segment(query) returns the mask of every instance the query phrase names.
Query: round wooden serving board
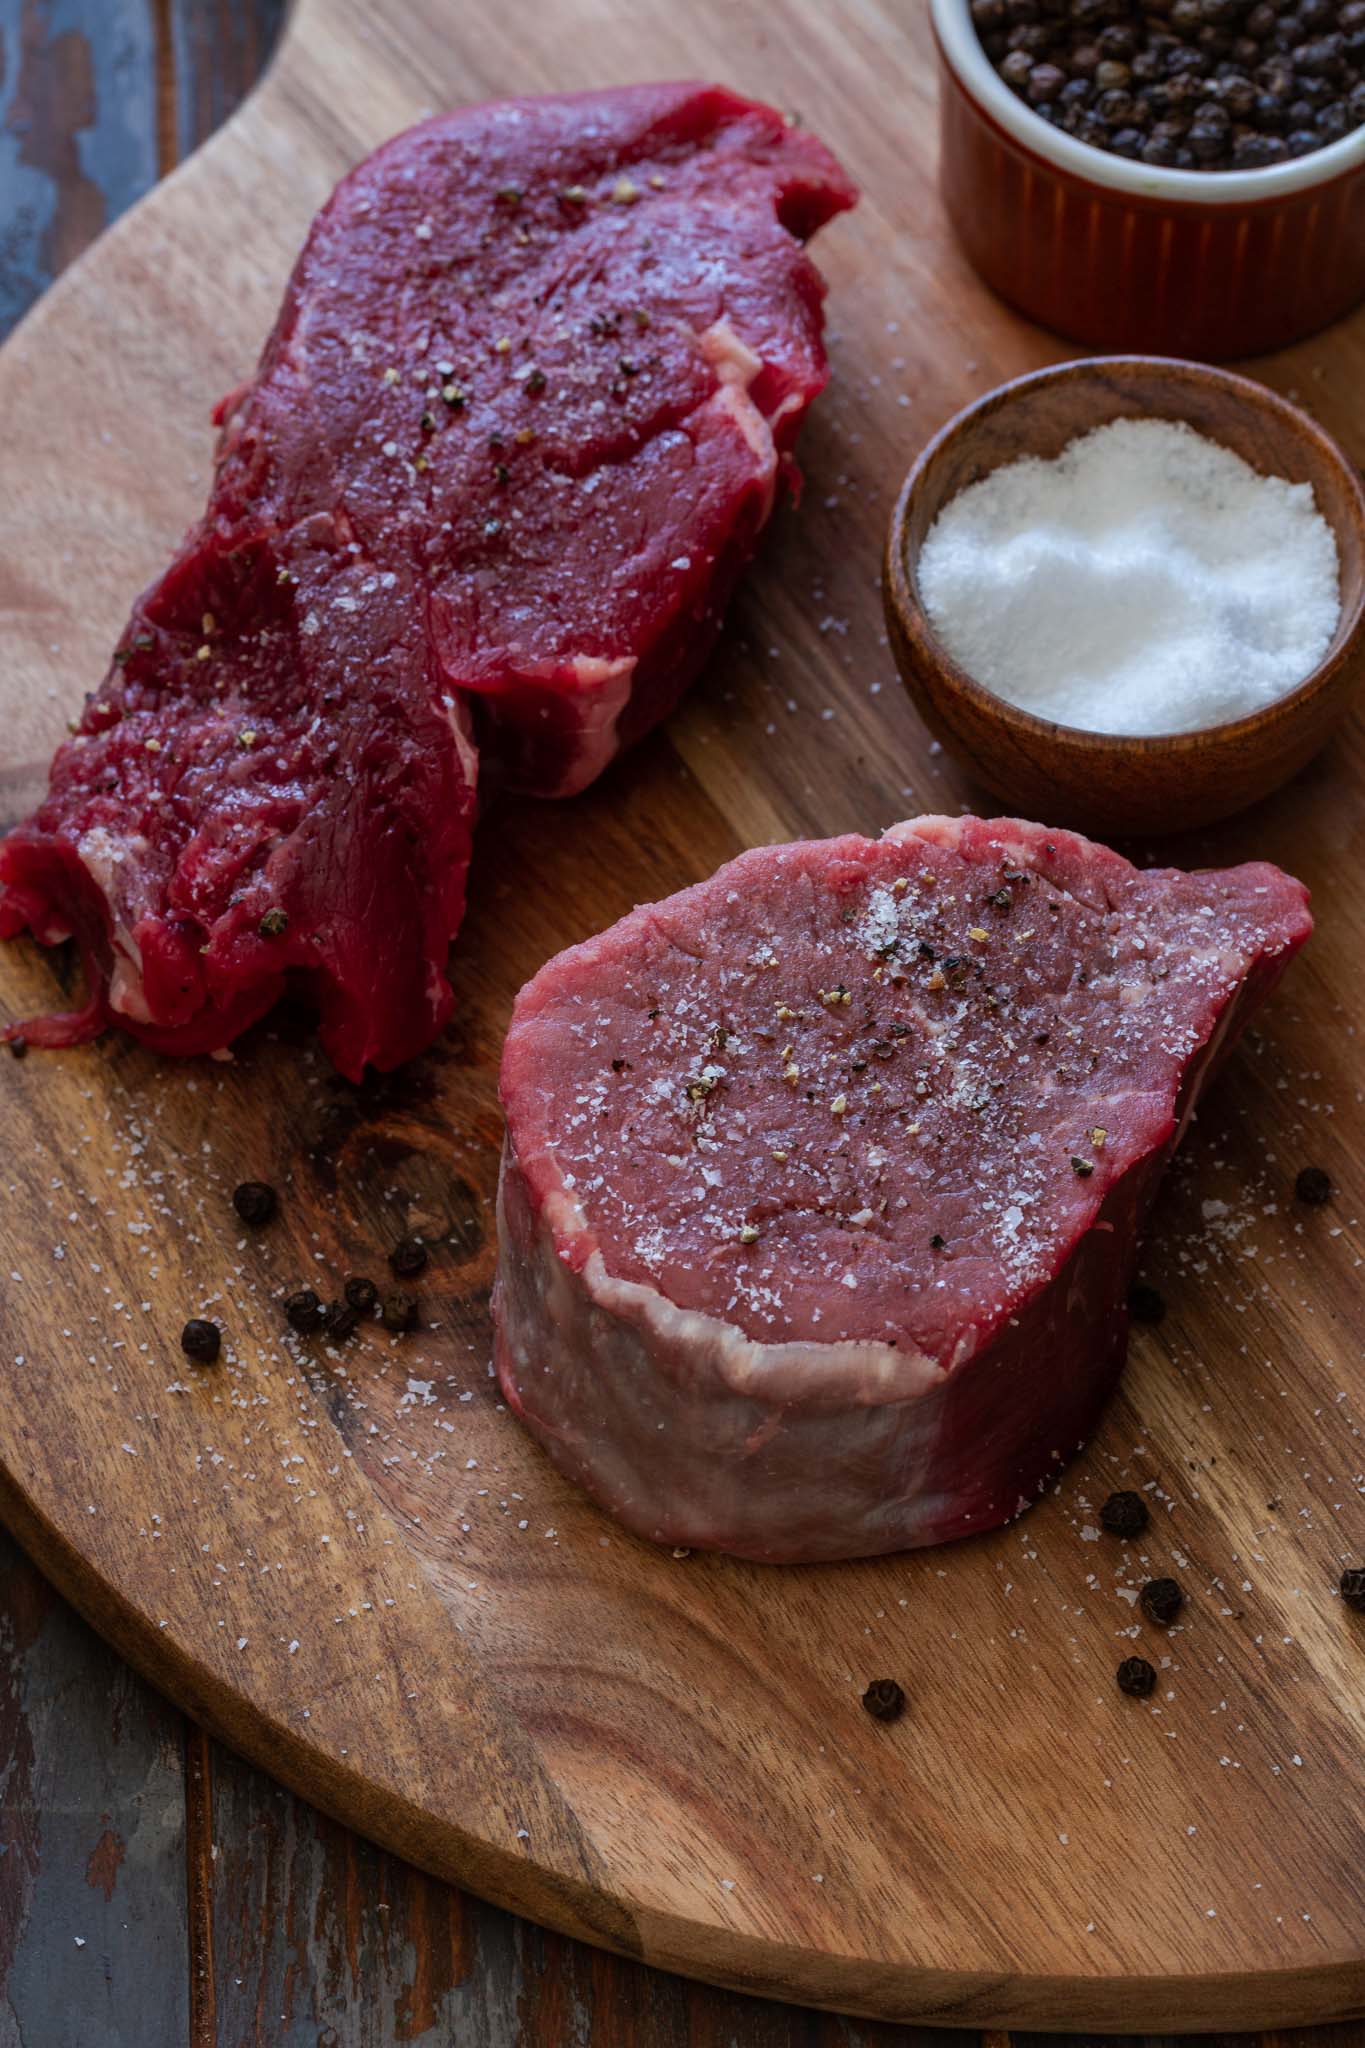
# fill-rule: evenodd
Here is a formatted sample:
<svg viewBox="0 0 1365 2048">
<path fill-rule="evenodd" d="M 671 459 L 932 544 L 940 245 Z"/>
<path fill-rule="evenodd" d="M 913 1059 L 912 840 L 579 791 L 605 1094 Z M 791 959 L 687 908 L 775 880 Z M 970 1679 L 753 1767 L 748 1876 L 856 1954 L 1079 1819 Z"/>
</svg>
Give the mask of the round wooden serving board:
<svg viewBox="0 0 1365 2048">
<path fill-rule="evenodd" d="M 1278 802 L 1180 850 L 1190 862 L 1271 856 L 1315 888 L 1320 933 L 1209 1105 L 1164 1194 L 1146 1264 L 1172 1305 L 1160 1329 L 1143 1329 L 1100 1437 L 1021 1523 L 956 1548 L 831 1569 L 766 1569 L 646 1548 L 565 1487 L 498 1402 L 489 1374 L 498 1047 L 515 989 L 550 953 L 755 842 L 881 826 L 972 795 L 927 741 L 892 676 L 876 583 L 882 527 L 902 471 L 929 433 L 972 394 L 1057 352 L 984 293 L 950 241 L 935 197 L 933 80 L 923 0 L 655 0 L 300 2 L 274 72 L 243 113 L 58 284 L 0 355 L 0 823 L 30 807 L 66 718 L 101 672 L 132 595 L 158 568 L 205 494 L 211 401 L 250 370 L 310 215 L 346 166 L 427 109 L 505 92 L 706 73 L 790 107 L 839 151 L 867 195 L 818 245 L 831 288 L 834 382 L 805 436 L 806 502 L 779 514 L 707 678 L 672 724 L 570 805 L 507 805 L 483 828 L 457 961 L 457 1025 L 425 1060 L 360 1090 L 337 1081 L 302 1025 L 276 1017 L 223 1062 L 162 1062 L 116 1036 L 76 1053 L 0 1060 L 0 1508 L 62 1590 L 170 1695 L 321 1806 L 433 1870 L 576 1935 L 723 1983 L 887 2017 L 1055 2028 L 1260 2027 L 1365 2012 L 1365 1631 L 1334 1594 L 1341 1565 L 1365 1556 L 1360 1403 L 1365 763 L 1358 724 Z M 281 1291 L 369 1269 L 412 1227 L 435 1242 L 421 1333 L 304 1352 L 282 1334 Z M 1264 368 L 1365 451 L 1365 320 Z M 0 958 L 0 1012 L 50 1006 L 69 963 L 17 944 Z M 1118 1484 L 1150 1485 L 1151 1537 L 1128 1549 L 1096 1533 L 1098 1503 Z M 1185 1625 L 1163 1638 L 1138 1620 L 1134 1590 L 1167 1570 L 1189 1589 Z M 188 1313 L 220 1318 L 228 1346 L 217 1370 L 187 1367 L 176 1338 Z M 244 1234 L 228 1194 L 247 1175 L 282 1188 L 278 1223 Z M 903 1680 L 911 1706 L 892 1727 L 868 1719 L 858 1696 L 879 1675 Z M 1163 1669 L 1151 1703 L 1119 1695 L 1113 1668 L 1139 1648 Z M 1327 1210 L 1294 1205 L 1294 1172 L 1322 1163 L 1340 1190 Z"/>
</svg>

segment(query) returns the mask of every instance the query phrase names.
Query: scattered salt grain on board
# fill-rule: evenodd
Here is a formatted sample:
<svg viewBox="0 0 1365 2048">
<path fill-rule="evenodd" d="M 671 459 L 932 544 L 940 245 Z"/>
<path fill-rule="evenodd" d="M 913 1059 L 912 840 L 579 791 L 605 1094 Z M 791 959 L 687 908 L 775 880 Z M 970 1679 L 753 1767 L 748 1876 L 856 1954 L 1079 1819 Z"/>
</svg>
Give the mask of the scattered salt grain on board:
<svg viewBox="0 0 1365 2048">
<path fill-rule="evenodd" d="M 998 695 L 1031 712 L 1086 730 L 1131 734 L 1185 732 L 1246 715 L 1287 693 L 1315 668 L 1327 650 L 1340 616 L 1339 566 L 1334 534 L 1317 509 L 1311 486 L 1260 474 L 1229 450 L 1175 421 L 1120 419 L 1072 441 L 1054 462 L 1028 458 L 1005 465 L 953 498 L 932 526 L 916 562 L 917 583 L 934 628 L 959 664 Z"/>
</svg>

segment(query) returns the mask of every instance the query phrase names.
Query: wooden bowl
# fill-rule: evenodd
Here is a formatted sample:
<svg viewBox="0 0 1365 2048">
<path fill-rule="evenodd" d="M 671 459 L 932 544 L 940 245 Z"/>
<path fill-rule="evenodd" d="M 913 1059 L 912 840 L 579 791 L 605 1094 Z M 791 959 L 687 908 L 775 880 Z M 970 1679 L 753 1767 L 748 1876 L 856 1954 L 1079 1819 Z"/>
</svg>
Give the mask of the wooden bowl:
<svg viewBox="0 0 1365 2048">
<path fill-rule="evenodd" d="M 971 19 L 969 0 L 930 0 L 940 71 L 940 185 L 947 210 L 973 266 L 1002 298 L 1044 325 L 1095 348 L 1152 351 L 1217 360 L 1276 350 L 1329 324 L 1365 297 L 1365 126 L 1307 156 L 1257 170 L 1212 173 L 1150 166 L 1093 148 L 1046 121 L 1005 86 L 986 56 Z"/>
<path fill-rule="evenodd" d="M 1212 823 L 1258 800 L 1295 774 L 1318 751 L 1350 703 L 1365 662 L 1365 494 L 1359 474 L 1329 435 L 1306 414 L 1257 383 L 1208 366 L 1163 358 L 1108 357 L 1063 364 L 1001 385 L 952 419 L 925 448 L 904 482 L 890 519 L 883 588 L 889 635 L 901 676 L 925 721 L 945 746 L 1020 815 L 1112 835 L 1174 832 Z M 1008 703 L 963 671 L 938 640 L 926 616 L 915 574 L 921 544 L 942 507 L 963 488 L 1018 457 L 1056 458 L 1076 436 L 1125 416 L 1179 420 L 1231 449 L 1258 470 L 1312 485 L 1318 508 L 1335 532 L 1340 562 L 1342 611 L 1337 631 L 1321 664 L 1284 697 L 1247 717 L 1189 732 L 1150 736 L 1107 735 L 1055 723 Z"/>
</svg>

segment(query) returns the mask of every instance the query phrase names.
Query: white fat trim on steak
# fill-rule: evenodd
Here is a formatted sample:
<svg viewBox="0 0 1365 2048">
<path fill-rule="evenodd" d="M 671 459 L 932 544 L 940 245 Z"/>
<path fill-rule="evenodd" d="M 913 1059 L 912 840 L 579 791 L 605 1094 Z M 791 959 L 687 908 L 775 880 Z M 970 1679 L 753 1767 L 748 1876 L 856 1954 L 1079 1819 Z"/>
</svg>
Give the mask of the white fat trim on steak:
<svg viewBox="0 0 1365 2048">
<path fill-rule="evenodd" d="M 478 754 L 472 736 L 470 715 L 465 699 L 447 694 L 441 699 L 451 728 L 464 783 L 471 790 L 477 789 L 478 773 Z"/>
<path fill-rule="evenodd" d="M 646 1538 L 771 1556 L 811 1550 L 804 1533 L 813 1506 L 864 1553 L 922 1540 L 953 1505 L 931 1480 L 943 1433 L 949 1376 L 942 1374 L 904 1400 L 868 1383 L 863 1369 L 876 1346 L 747 1346 L 764 1372 L 726 1376 L 737 1354 L 729 1327 L 703 1315 L 658 1317 L 657 1308 L 627 1297 L 606 1307 L 594 1294 L 590 1276 L 570 1264 L 508 1145 L 500 1185 L 497 1371 L 504 1394 L 562 1470 Z M 814 1353 L 815 1374 L 792 1387 L 787 1353 Z M 872 1465 L 883 1475 L 870 1506 L 862 1479 Z"/>
<path fill-rule="evenodd" d="M 611 1275 L 596 1244 L 575 1274 L 593 1304 L 613 1318 L 638 1327 L 651 1342 L 686 1348 L 691 1357 L 705 1360 L 712 1375 L 735 1394 L 772 1403 L 831 1395 L 844 1404 L 874 1405 L 915 1399 L 937 1387 L 977 1349 L 977 1331 L 968 1328 L 959 1335 L 951 1360 L 944 1367 L 913 1345 L 894 1346 L 867 1340 L 828 1342 L 807 1340 L 766 1343 L 755 1341 L 724 1319 L 674 1304 L 658 1289 Z M 568 1266 L 562 1242 L 590 1231 L 574 1194 L 562 1187 L 545 1195 L 537 1225 L 543 1237 L 542 1255 Z M 500 1219 L 500 1242 L 507 1242 Z"/>
<path fill-rule="evenodd" d="M 718 379 L 718 387 L 706 405 L 727 416 L 753 455 L 755 479 L 763 493 L 762 524 L 771 514 L 776 493 L 779 463 L 771 425 L 790 411 L 801 409 L 804 400 L 796 393 L 781 400 L 770 422 L 749 395 L 750 387 L 763 368 L 762 359 L 740 339 L 724 316 L 695 337 L 699 351 Z M 574 736 L 574 744 L 548 796 L 563 797 L 579 793 L 603 771 L 618 752 L 618 719 L 630 700 L 637 662 L 634 656 L 609 657 L 581 654 L 555 666 L 558 677 L 567 674 L 590 701 L 592 709 Z M 517 672 L 532 684 L 538 679 L 534 670 Z"/>
<path fill-rule="evenodd" d="M 749 390 L 762 369 L 762 360 L 737 334 L 724 315 L 697 336 L 699 349 L 719 380 L 719 387 L 709 404 L 728 415 L 754 454 L 757 480 L 764 486 L 764 522 L 771 513 L 776 491 L 778 460 L 772 429 L 774 421 L 802 400 L 784 399 L 770 421 L 753 401 Z"/>
<path fill-rule="evenodd" d="M 113 960 L 107 995 L 109 1009 L 141 1023 L 151 1022 L 143 986 L 143 964 L 139 946 L 120 913 L 126 864 L 149 852 L 145 839 L 116 837 L 103 827 L 94 827 L 83 834 L 76 848 L 80 859 L 105 901 L 109 912 Z"/>
<path fill-rule="evenodd" d="M 881 836 L 884 842 L 898 844 L 915 840 L 956 850 L 960 848 L 968 820 L 961 817 L 939 814 L 924 814 L 888 827 Z M 1022 836 L 1000 845 L 1000 854 L 1022 867 L 1035 868 L 1035 844 Z M 1038 837 L 1044 836 L 1038 827 Z"/>
<path fill-rule="evenodd" d="M 575 795 L 595 779 L 619 752 L 617 733 L 619 717 L 630 700 L 636 661 L 632 655 L 613 658 L 577 655 L 566 666 L 583 692 L 596 691 L 591 714 L 577 733 L 575 747 L 552 794 Z"/>
<path fill-rule="evenodd" d="M 619 719 L 631 696 L 637 658 L 632 655 L 610 657 L 581 654 L 568 659 L 512 670 L 513 681 L 547 690 L 541 717 L 548 717 L 563 692 L 554 686 L 568 677 L 582 694 L 587 708 L 576 707 L 583 720 L 572 735 L 572 745 L 552 786 L 541 787 L 537 793 L 555 798 L 575 795 L 588 786 L 619 753 L 617 733 Z"/>
</svg>

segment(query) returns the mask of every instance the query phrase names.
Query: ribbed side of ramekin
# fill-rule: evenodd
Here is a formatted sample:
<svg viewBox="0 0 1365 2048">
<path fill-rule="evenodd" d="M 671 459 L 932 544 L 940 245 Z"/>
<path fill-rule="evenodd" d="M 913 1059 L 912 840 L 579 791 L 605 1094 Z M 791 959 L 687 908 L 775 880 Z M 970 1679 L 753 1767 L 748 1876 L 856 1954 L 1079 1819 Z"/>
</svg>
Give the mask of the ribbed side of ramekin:
<svg viewBox="0 0 1365 2048">
<path fill-rule="evenodd" d="M 946 206 L 972 265 L 1001 297 L 1040 324 L 1084 343 L 1103 348 L 1223 360 L 1275 350 L 1318 331 L 1365 299 L 1365 164 L 1321 185 L 1244 204 L 1224 205 L 1141 197 L 1084 180 L 1025 149 L 977 102 L 944 55 L 941 44 L 941 188 Z"/>
</svg>

